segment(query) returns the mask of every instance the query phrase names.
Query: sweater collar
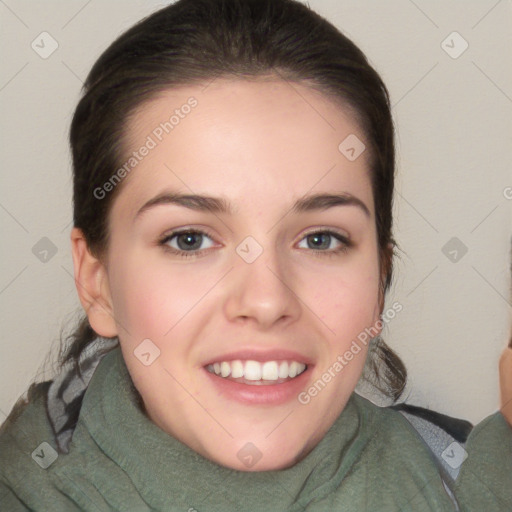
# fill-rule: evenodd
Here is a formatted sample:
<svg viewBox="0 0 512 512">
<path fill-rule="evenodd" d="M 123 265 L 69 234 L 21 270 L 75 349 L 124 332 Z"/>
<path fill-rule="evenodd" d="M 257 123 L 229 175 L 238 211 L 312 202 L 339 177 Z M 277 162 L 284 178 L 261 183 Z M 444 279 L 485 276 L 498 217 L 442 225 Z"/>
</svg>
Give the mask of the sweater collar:
<svg viewBox="0 0 512 512">
<path fill-rule="evenodd" d="M 170 496 L 183 509 L 211 510 L 227 510 L 237 510 L 239 502 L 247 504 L 256 503 L 263 509 L 272 510 L 276 502 L 290 510 L 300 510 L 313 497 L 320 497 L 333 492 L 358 458 L 365 444 L 361 432 L 365 417 L 357 403 L 364 399 L 353 393 L 342 412 L 323 438 L 307 456 L 292 467 L 278 471 L 246 472 L 234 470 L 221 466 L 205 458 L 158 427 L 144 413 L 139 405 L 138 396 L 124 361 L 120 347 L 116 347 L 102 359 L 95 371 L 85 395 L 79 419 L 85 426 L 103 453 L 127 473 L 143 498 L 150 507 L 164 510 L 168 505 Z M 267 499 L 269 508 L 264 507 Z"/>
</svg>

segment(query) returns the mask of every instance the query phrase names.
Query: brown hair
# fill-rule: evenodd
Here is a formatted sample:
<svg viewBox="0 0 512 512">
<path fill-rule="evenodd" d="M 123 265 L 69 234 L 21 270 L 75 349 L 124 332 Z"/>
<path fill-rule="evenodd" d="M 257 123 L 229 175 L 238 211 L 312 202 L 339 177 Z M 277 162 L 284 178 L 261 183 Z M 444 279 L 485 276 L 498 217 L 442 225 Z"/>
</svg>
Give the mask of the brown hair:
<svg viewBox="0 0 512 512">
<path fill-rule="evenodd" d="M 95 63 L 84 84 L 83 95 L 76 108 L 70 130 L 70 143 L 73 161 L 74 189 L 74 225 L 82 230 L 92 253 L 101 256 L 108 246 L 108 216 L 114 199 L 123 187 L 121 182 L 101 200 L 93 193 L 111 178 L 124 160 L 125 129 L 129 118 L 140 106 L 168 88 L 180 85 L 206 83 L 219 76 L 239 79 L 272 75 L 288 81 L 305 83 L 346 106 L 355 114 L 368 140 L 371 159 L 371 180 L 375 206 L 379 256 L 385 278 L 381 284 L 382 298 L 391 284 L 393 248 L 397 247 L 392 237 L 392 207 L 395 165 L 394 134 L 388 92 L 378 73 L 371 67 L 361 50 L 331 24 L 306 6 L 294 0 L 179 0 L 140 21 L 111 44 Z M 402 395 L 408 374 L 400 359 L 380 338 L 372 343 L 364 377 L 395 402 Z M 59 366 L 72 362 L 78 371 L 78 357 L 97 336 L 85 317 L 59 353 Z M 31 385 L 28 391 L 28 401 L 46 390 L 48 382 Z M 81 404 L 77 403 L 76 417 Z"/>
</svg>

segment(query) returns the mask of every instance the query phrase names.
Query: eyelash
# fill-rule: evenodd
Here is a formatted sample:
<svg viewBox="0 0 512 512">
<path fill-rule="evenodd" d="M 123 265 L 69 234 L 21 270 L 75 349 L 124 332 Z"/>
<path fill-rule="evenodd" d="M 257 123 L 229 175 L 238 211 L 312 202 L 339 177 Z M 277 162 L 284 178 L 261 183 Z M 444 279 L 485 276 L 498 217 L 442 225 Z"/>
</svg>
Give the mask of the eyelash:
<svg viewBox="0 0 512 512">
<path fill-rule="evenodd" d="M 186 229 L 171 232 L 160 239 L 158 245 L 162 246 L 165 251 L 183 258 L 196 257 L 200 257 L 210 249 L 189 251 L 178 250 L 169 246 L 168 242 L 177 236 L 185 234 L 205 235 L 211 239 L 214 237 L 204 230 Z M 321 234 L 326 234 L 331 236 L 341 243 L 341 246 L 336 249 L 330 250 L 324 250 L 310 249 L 310 251 L 321 257 L 331 257 L 338 256 L 348 251 L 352 244 L 348 238 L 335 231 L 327 229 L 323 230 L 320 229 L 306 234 L 301 240 L 301 241 L 309 236 Z"/>
</svg>

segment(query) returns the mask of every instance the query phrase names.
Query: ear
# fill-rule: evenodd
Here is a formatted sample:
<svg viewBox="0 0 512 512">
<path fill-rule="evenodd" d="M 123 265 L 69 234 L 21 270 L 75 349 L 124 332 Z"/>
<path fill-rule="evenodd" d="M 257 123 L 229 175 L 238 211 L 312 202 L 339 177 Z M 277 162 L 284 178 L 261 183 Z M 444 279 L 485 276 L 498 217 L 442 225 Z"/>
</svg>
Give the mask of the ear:
<svg viewBox="0 0 512 512">
<path fill-rule="evenodd" d="M 394 244 L 390 242 L 386 247 L 386 248 L 381 255 L 380 262 L 380 276 L 379 299 L 379 308 L 380 312 L 379 315 L 382 315 L 384 309 L 385 301 L 385 285 L 387 280 L 390 275 L 392 268 L 393 252 Z"/>
<path fill-rule="evenodd" d="M 115 320 L 113 314 L 113 310 L 107 271 L 104 265 L 99 259 L 92 255 L 82 231 L 74 227 L 71 232 L 71 242 L 75 282 L 80 301 L 87 315 L 92 329 L 99 335 L 105 337 L 114 337 L 118 334 Z"/>
</svg>

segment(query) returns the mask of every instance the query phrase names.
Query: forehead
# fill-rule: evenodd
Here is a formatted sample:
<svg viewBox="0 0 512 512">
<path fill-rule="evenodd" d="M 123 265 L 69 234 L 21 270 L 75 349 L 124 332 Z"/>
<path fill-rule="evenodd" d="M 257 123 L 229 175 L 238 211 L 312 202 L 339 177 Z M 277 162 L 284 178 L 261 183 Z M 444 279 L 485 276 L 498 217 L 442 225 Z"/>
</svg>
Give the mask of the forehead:
<svg viewBox="0 0 512 512">
<path fill-rule="evenodd" d="M 133 153 L 144 147 L 150 147 L 136 163 L 123 184 L 124 201 L 131 214 L 151 196 L 167 188 L 187 193 L 204 193 L 238 199 L 240 204 L 272 197 L 274 202 L 320 191 L 344 191 L 357 195 L 371 207 L 371 191 L 368 167 L 369 151 L 364 150 L 357 159 L 351 161 L 343 151 L 343 140 L 355 141 L 360 144 L 357 150 L 368 146 L 365 135 L 350 110 L 304 84 L 275 79 L 255 80 L 217 79 L 208 84 L 176 87 L 165 91 L 155 98 L 141 105 L 131 116 L 125 131 L 126 163 Z"/>
</svg>

